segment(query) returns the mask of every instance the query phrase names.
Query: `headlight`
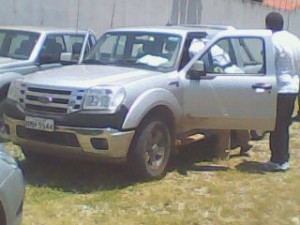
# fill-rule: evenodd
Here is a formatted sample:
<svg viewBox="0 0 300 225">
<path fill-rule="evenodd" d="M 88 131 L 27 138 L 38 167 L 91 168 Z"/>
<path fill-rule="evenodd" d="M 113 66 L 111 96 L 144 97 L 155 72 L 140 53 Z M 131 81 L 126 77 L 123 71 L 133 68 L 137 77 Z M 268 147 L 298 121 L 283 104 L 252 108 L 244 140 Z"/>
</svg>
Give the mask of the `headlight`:
<svg viewBox="0 0 300 225">
<path fill-rule="evenodd" d="M 14 167 L 15 168 L 19 167 L 18 166 L 17 163 L 13 157 L 7 152 L 6 151 L 1 145 L 0 148 L 0 160 L 1 160 L 10 165 Z"/>
<path fill-rule="evenodd" d="M 124 100 L 125 98 L 125 92 L 124 88 L 117 86 L 97 86 L 88 90 L 85 95 L 85 101 L 84 99 L 83 109 L 88 110 L 96 110 L 108 112 L 112 113 L 116 112 Z"/>
<path fill-rule="evenodd" d="M 19 101 L 19 100 L 21 96 L 21 83 L 23 83 L 19 80 L 16 80 L 12 82 L 9 88 L 7 98 L 11 100 L 18 101 Z"/>
</svg>

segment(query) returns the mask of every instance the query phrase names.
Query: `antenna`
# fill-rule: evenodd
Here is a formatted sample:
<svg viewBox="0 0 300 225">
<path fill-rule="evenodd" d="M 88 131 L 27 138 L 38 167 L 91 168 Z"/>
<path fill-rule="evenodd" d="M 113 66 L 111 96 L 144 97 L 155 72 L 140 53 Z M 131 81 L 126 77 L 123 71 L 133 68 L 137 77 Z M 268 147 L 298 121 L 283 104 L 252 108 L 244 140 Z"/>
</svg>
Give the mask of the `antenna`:
<svg viewBox="0 0 300 225">
<path fill-rule="evenodd" d="M 77 11 L 76 26 L 76 34 L 78 31 L 79 22 L 79 18 L 80 4 L 80 0 L 77 0 Z"/>
<path fill-rule="evenodd" d="M 115 14 L 116 2 L 115 0 L 114 3 L 112 13 L 111 21 L 110 28 L 114 27 L 113 26 Z"/>
</svg>

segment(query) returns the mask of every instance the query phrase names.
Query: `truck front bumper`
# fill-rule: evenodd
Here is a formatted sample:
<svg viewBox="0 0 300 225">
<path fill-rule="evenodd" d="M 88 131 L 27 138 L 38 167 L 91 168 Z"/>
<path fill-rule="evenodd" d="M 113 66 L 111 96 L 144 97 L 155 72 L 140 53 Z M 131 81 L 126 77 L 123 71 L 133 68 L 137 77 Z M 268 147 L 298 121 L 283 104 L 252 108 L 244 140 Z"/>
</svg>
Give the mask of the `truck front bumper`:
<svg viewBox="0 0 300 225">
<path fill-rule="evenodd" d="M 114 161 L 121 162 L 126 160 L 128 151 L 135 132 L 134 130 L 128 131 L 120 131 L 116 129 L 108 128 L 94 128 L 63 126 L 55 126 L 54 132 L 41 131 L 25 128 L 25 121 L 12 118 L 4 114 L 4 124 L 11 140 L 22 147 L 34 152 L 56 155 L 64 155 L 68 157 L 100 159 L 99 160 L 103 159 L 106 161 Z"/>
</svg>

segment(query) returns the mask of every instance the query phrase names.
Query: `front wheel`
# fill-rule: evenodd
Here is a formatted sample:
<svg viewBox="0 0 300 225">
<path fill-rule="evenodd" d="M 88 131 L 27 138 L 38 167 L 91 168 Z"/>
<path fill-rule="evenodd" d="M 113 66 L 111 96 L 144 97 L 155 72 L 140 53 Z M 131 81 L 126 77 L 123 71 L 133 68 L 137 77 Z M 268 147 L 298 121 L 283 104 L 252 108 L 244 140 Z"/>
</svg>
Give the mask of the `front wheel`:
<svg viewBox="0 0 300 225">
<path fill-rule="evenodd" d="M 160 178 L 164 176 L 166 172 L 166 168 L 170 157 L 172 143 L 170 130 L 166 123 L 158 119 L 150 118 L 145 120 L 141 123 L 137 129 L 133 142 L 129 151 L 128 160 L 130 171 L 134 176 L 143 179 L 155 179 Z"/>
<path fill-rule="evenodd" d="M 35 151 L 22 147 L 21 147 L 23 155 L 25 156 L 26 160 L 33 162 L 36 162 L 45 160 L 47 157 L 46 155 L 38 153 Z"/>
</svg>

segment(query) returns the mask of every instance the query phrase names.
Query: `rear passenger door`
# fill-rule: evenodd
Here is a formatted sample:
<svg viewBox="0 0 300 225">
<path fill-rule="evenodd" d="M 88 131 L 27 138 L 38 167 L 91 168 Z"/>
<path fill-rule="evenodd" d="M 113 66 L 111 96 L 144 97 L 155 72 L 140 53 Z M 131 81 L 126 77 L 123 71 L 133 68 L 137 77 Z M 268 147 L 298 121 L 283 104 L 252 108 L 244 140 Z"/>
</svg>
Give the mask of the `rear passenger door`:
<svg viewBox="0 0 300 225">
<path fill-rule="evenodd" d="M 201 75 L 194 76 L 193 64 L 198 63 L 194 59 L 187 67 L 185 72 L 183 81 L 184 85 L 183 95 L 184 101 L 183 101 L 186 123 L 190 126 L 189 129 L 194 128 L 223 129 L 254 129 L 273 130 L 275 124 L 277 92 L 273 50 L 271 39 L 271 33 L 267 31 L 230 31 L 219 37 L 201 54 L 196 56 L 205 68 Z"/>
</svg>

